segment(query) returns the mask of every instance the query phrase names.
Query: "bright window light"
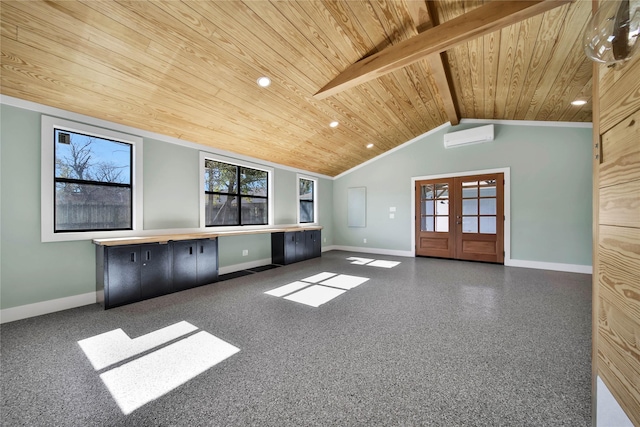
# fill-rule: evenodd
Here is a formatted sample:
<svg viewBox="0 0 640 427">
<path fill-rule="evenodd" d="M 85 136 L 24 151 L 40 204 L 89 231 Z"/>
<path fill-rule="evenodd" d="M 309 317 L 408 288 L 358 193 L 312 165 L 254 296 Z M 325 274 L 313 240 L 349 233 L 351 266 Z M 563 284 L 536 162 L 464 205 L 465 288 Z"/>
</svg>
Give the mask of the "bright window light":
<svg viewBox="0 0 640 427">
<path fill-rule="evenodd" d="M 322 282 L 320 284 L 328 286 L 348 290 L 353 288 L 369 280 L 368 278 L 346 275 L 342 274 Z"/>
<path fill-rule="evenodd" d="M 327 272 L 323 272 L 309 277 L 301 280 L 305 282 L 313 283 L 317 283 L 327 279 L 331 277 L 336 276 L 336 273 Z"/>
<path fill-rule="evenodd" d="M 119 362 L 147 351 L 194 331 L 198 328 L 185 321 L 180 322 L 134 339 L 129 338 L 121 328 L 79 341 L 78 343 L 92 364 L 95 370 L 100 370 Z"/>
<path fill-rule="evenodd" d="M 380 260 L 376 260 L 366 265 L 370 266 L 386 268 L 392 268 L 400 264 L 400 262 L 394 261 Z"/>
<path fill-rule="evenodd" d="M 280 297 L 286 295 L 301 289 L 310 285 L 309 283 L 305 283 L 297 281 L 292 283 L 282 286 L 272 290 L 264 293 L 273 296 Z"/>
<path fill-rule="evenodd" d="M 178 339 L 199 329 L 187 322 L 183 321 L 132 340 L 120 329 L 101 334 L 78 342 L 97 372 L 98 371 L 130 358 L 135 359 L 102 373 L 100 377 L 122 411 L 125 415 L 166 394 L 241 350 L 204 331 L 197 332 L 182 339 Z M 134 357 L 170 342 L 176 339 L 180 340 L 140 357 Z"/>
<path fill-rule="evenodd" d="M 318 285 L 313 285 L 309 287 L 286 297 L 285 299 L 296 302 L 315 307 L 317 307 L 329 301 L 346 292 L 346 290 L 337 289 Z"/>
<path fill-rule="evenodd" d="M 365 265 L 375 260 L 373 259 L 362 258 L 356 257 L 351 257 L 346 259 L 352 261 L 351 264 L 358 265 Z"/>
</svg>

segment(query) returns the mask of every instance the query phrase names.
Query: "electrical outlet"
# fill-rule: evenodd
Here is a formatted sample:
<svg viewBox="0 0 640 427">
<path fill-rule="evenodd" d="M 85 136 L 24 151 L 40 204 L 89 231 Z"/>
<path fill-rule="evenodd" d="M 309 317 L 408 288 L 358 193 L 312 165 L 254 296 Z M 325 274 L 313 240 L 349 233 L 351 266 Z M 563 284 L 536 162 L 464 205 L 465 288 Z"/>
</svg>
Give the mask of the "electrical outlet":
<svg viewBox="0 0 640 427">
<path fill-rule="evenodd" d="M 246 249 L 242 251 L 242 256 L 248 256 L 248 249 L 247 251 Z"/>
<path fill-rule="evenodd" d="M 363 243 L 367 243 L 367 239 L 365 237 L 363 240 Z"/>
<path fill-rule="evenodd" d="M 323 242 L 326 243 L 326 238 L 327 237 L 323 238 Z"/>
</svg>

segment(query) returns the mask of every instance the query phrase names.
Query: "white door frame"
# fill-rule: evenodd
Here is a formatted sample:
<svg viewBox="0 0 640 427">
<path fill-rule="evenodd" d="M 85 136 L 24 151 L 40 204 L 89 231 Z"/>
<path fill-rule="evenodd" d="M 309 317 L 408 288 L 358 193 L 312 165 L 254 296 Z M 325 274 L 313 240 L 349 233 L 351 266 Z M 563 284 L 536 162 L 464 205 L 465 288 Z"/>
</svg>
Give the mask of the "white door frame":
<svg viewBox="0 0 640 427">
<path fill-rule="evenodd" d="M 504 214 L 505 218 L 504 223 L 504 242 L 503 246 L 505 254 L 504 259 L 504 265 L 507 266 L 511 264 L 510 251 L 510 166 L 504 168 L 500 168 L 471 171 L 465 171 L 435 175 L 421 176 L 411 178 L 411 194 L 414 194 L 411 198 L 411 212 L 416 212 L 415 199 L 415 187 L 417 181 L 477 175 L 500 173 L 504 173 Z M 411 223 L 411 253 L 414 258 L 416 250 L 415 232 L 416 218 Z"/>
</svg>

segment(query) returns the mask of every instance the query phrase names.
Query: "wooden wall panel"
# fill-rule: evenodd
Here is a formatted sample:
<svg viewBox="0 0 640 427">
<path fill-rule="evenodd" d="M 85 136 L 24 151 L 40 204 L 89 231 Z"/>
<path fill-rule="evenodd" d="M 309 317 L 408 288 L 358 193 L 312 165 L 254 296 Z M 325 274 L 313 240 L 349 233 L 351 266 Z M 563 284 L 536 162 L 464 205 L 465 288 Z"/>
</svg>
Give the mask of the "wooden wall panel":
<svg viewBox="0 0 640 427">
<path fill-rule="evenodd" d="M 601 226 L 599 232 L 599 269 L 600 296 L 618 307 L 624 307 L 624 311 L 636 319 L 640 318 L 640 284 L 637 280 L 640 276 L 640 229 L 609 226 Z M 640 341 L 640 335 L 635 339 Z"/>
<path fill-rule="evenodd" d="M 594 325 L 594 370 L 602 379 L 634 425 L 640 426 L 640 122 L 640 56 L 632 60 L 612 67 L 596 66 L 594 74 L 594 152 L 594 220 L 597 225 L 594 229 L 594 238 L 598 242 L 594 247 L 594 315 L 597 319 Z"/>
<path fill-rule="evenodd" d="M 623 120 L 617 125 L 602 136 L 602 161 L 599 172 L 600 176 L 599 186 L 603 187 L 619 183 L 640 180 L 640 109 Z"/>
<path fill-rule="evenodd" d="M 599 216 L 601 225 L 611 225 L 623 227 L 640 227 L 640 181 L 632 181 L 606 187 L 600 189 L 600 203 Z"/>
<path fill-rule="evenodd" d="M 604 371 L 613 375 L 618 386 L 613 388 L 609 382 L 610 378 L 601 371 L 600 375 L 608 385 L 611 392 L 616 398 L 631 420 L 638 426 L 640 402 L 640 353 L 638 349 L 638 342 L 640 338 L 640 326 L 634 318 L 621 311 L 617 305 L 601 296 L 599 302 L 599 329 L 598 340 L 600 344 L 598 362 L 601 366 L 609 368 Z"/>
<path fill-rule="evenodd" d="M 602 134 L 610 129 L 630 114 L 640 109 L 640 78 L 638 78 L 638 73 L 640 69 L 640 55 L 637 55 L 633 60 L 626 64 L 602 70 L 600 78 L 601 109 L 600 124 Z"/>
</svg>

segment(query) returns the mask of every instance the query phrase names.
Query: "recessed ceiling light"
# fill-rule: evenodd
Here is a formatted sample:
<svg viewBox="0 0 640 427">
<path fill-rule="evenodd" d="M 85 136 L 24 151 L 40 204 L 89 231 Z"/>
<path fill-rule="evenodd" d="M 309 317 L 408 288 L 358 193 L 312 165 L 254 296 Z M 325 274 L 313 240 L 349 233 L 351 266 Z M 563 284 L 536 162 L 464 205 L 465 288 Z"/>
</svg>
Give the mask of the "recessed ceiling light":
<svg viewBox="0 0 640 427">
<path fill-rule="evenodd" d="M 375 145 L 374 144 L 370 143 L 366 145 L 366 148 L 370 149 L 371 148 Z"/>
<path fill-rule="evenodd" d="M 332 121 L 329 125 L 330 127 L 335 128 L 339 125 L 339 122 L 337 121 Z"/>
<path fill-rule="evenodd" d="M 571 102 L 571 104 L 575 106 L 581 106 L 586 104 L 588 102 L 585 100 L 576 100 Z"/>
<path fill-rule="evenodd" d="M 270 78 L 264 76 L 257 79 L 257 84 L 262 87 L 268 87 L 271 83 L 271 82 Z"/>
</svg>

